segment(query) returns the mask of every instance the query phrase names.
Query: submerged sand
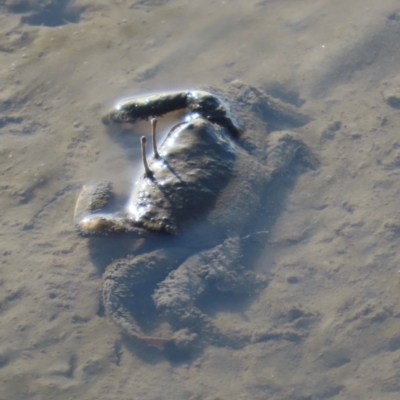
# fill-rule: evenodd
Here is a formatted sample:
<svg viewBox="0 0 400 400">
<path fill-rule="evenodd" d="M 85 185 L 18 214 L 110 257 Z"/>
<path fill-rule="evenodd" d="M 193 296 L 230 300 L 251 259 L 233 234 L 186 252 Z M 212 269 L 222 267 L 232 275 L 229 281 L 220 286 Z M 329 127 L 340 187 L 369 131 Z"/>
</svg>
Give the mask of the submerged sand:
<svg viewBox="0 0 400 400">
<path fill-rule="evenodd" d="M 310 400 L 329 399 L 398 399 L 400 394 L 400 253 L 400 217 L 397 201 L 400 190 L 400 71 L 400 8 L 397 0 L 338 2 L 334 0 L 240 1 L 127 0 L 59 2 L 56 13 L 49 12 L 52 2 L 0 0 L 0 163 L 1 167 L 0 290 L 0 400 L 45 399 L 165 399 L 218 400 L 227 399 Z M 237 310 L 216 305 L 213 314 L 217 324 L 248 332 L 264 332 L 265 340 L 238 349 L 209 347 L 192 359 L 173 359 L 152 350 L 133 347 L 102 314 L 99 299 L 101 273 L 86 240 L 78 237 L 72 225 L 73 208 L 81 186 L 93 177 L 112 179 L 120 192 L 129 187 L 139 149 L 124 150 L 105 133 L 100 121 L 101 112 L 118 98 L 128 95 L 230 82 L 237 78 L 293 103 L 314 119 L 299 131 L 321 161 L 320 170 L 301 175 L 281 206 L 256 270 L 269 278 L 270 286 Z"/>
</svg>

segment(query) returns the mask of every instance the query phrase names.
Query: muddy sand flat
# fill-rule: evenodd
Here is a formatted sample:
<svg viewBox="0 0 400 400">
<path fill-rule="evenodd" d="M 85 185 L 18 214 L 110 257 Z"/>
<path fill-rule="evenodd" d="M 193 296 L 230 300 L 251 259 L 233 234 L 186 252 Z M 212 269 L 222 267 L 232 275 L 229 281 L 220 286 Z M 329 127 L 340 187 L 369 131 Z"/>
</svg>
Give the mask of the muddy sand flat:
<svg viewBox="0 0 400 400">
<path fill-rule="evenodd" d="M 240 1 L 123 1 L 40 1 L 0 0 L 0 200 L 2 212 L 0 232 L 0 400 L 75 399 L 189 399 L 193 400 L 240 399 L 298 400 L 347 399 L 398 399 L 400 394 L 400 214 L 397 201 L 400 191 L 400 41 L 400 8 L 397 0 L 356 0 L 340 3 L 334 0 Z M 129 189 L 140 149 L 132 142 L 124 149 L 107 135 L 101 122 L 102 112 L 118 98 L 134 94 L 221 84 L 237 78 L 289 102 L 314 119 L 298 131 L 322 162 L 318 171 L 302 174 L 284 198 L 265 244 L 265 250 L 254 269 L 269 278 L 269 286 L 253 298 L 234 306 L 217 304 L 209 310 L 217 325 L 259 335 L 260 340 L 238 349 L 209 346 L 201 353 L 189 359 L 164 355 L 132 344 L 103 314 L 99 299 L 102 270 L 110 260 L 95 266 L 93 250 L 73 229 L 72 214 L 81 185 L 93 178 L 112 179 L 118 192 Z"/>
</svg>

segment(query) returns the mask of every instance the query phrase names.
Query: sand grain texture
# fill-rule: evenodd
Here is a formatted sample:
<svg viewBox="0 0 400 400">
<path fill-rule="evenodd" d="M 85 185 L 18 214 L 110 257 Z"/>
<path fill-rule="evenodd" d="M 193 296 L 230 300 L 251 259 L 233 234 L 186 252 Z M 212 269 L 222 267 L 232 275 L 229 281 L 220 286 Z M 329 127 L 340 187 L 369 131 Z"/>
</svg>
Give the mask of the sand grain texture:
<svg viewBox="0 0 400 400">
<path fill-rule="evenodd" d="M 250 399 L 255 400 L 398 399 L 400 394 L 400 253 L 400 214 L 397 201 L 400 191 L 400 126 L 399 55 L 400 9 L 397 0 L 353 0 L 348 2 L 301 0 L 273 1 L 207 0 L 200 2 L 135 0 L 52 2 L 2 0 L 0 4 L 0 204 L 2 211 L 0 234 L 0 398 L 9 400 L 68 399 L 184 399 L 197 400 Z M 125 152 L 107 136 L 100 122 L 101 113 L 117 98 L 133 94 L 217 84 L 236 79 L 243 80 L 298 106 L 314 120 L 299 131 L 321 160 L 320 170 L 302 175 L 285 198 L 256 269 L 270 278 L 269 286 L 236 313 L 221 307 L 213 311 L 217 324 L 237 330 L 238 334 L 254 334 L 254 343 L 241 349 L 207 347 L 197 358 L 177 363 L 153 351 L 141 351 L 122 338 L 117 328 L 99 313 L 100 272 L 93 263 L 87 241 L 78 237 L 72 225 L 72 213 L 81 185 L 93 177 L 113 178 L 119 191 L 129 188 L 131 173 L 139 153 L 133 146 Z M 271 204 L 279 201 L 279 195 L 271 194 Z"/>
</svg>

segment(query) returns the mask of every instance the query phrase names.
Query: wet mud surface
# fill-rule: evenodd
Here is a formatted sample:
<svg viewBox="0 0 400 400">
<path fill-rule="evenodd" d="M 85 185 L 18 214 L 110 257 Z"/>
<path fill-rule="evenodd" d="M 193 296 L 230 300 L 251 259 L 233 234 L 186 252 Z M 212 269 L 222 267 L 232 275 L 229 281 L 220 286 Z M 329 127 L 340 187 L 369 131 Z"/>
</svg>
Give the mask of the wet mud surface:
<svg viewBox="0 0 400 400">
<path fill-rule="evenodd" d="M 211 399 L 321 400 L 326 399 L 398 399 L 400 390 L 399 215 L 397 200 L 400 189 L 400 142 L 398 137 L 400 93 L 398 37 L 400 19 L 397 1 L 354 1 L 340 5 L 333 1 L 237 1 L 190 3 L 182 1 L 4 1 L 0 1 L 0 163 L 1 167 L 0 292 L 0 380 L 2 389 L 0 398 L 9 399 Z M 234 331 L 239 339 L 252 334 L 249 344 L 238 348 L 210 346 L 188 358 L 179 354 L 167 354 L 132 343 L 104 315 L 100 300 L 101 274 L 111 261 L 135 250 L 133 243 L 104 237 L 91 244 L 76 234 L 72 220 L 76 199 L 83 184 L 92 179 L 112 180 L 121 199 L 131 186 L 140 156 L 139 137 L 150 130 L 145 123 L 118 139 L 111 137 L 101 124 L 101 115 L 119 97 L 227 83 L 239 78 L 292 105 L 312 120 L 297 130 L 321 161 L 318 171 L 296 177 L 282 174 L 265 203 L 265 218 L 271 228 L 263 243 L 263 253 L 255 261 L 254 271 L 268 279 L 268 285 L 252 297 L 219 296 L 214 292 L 201 306 L 220 328 Z M 150 301 L 144 300 L 133 307 L 138 319 L 149 331 L 158 320 Z M 160 132 L 168 130 L 168 121 L 160 121 Z"/>
</svg>

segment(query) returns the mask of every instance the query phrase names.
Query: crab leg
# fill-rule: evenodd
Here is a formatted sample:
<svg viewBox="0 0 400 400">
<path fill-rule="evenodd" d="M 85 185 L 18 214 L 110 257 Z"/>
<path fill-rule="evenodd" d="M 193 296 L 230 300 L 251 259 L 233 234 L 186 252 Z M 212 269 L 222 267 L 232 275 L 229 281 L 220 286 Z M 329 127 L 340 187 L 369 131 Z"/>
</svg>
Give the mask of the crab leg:
<svg viewBox="0 0 400 400">
<path fill-rule="evenodd" d="M 189 113 L 197 114 L 214 123 L 224 126 L 229 129 L 234 136 L 238 136 L 241 130 L 239 126 L 232 116 L 227 105 L 215 95 L 209 92 L 198 90 L 182 91 L 143 97 L 135 97 L 122 100 L 116 106 L 103 116 L 102 122 L 107 125 L 111 123 L 134 123 L 140 120 L 147 120 L 152 117 L 161 116 L 174 111 L 185 110 Z"/>
<path fill-rule="evenodd" d="M 117 260 L 108 267 L 103 276 L 103 291 L 102 296 L 106 314 L 128 335 L 132 338 L 143 343 L 160 348 L 167 343 L 171 342 L 171 339 L 147 336 L 142 331 L 140 327 L 130 311 L 127 300 L 135 296 L 135 289 L 141 282 L 157 278 L 157 276 L 163 276 L 175 268 L 187 257 L 190 250 L 185 248 L 177 247 L 171 247 L 157 250 L 137 256 L 132 259 L 125 259 Z"/>
<path fill-rule="evenodd" d="M 115 123 L 133 123 L 139 120 L 146 120 L 150 117 L 159 116 L 175 111 L 187 108 L 187 96 L 191 92 L 183 91 L 181 92 L 173 92 L 165 94 L 154 95 L 145 97 L 135 97 L 122 100 L 111 110 L 107 114 L 103 116 L 102 121 L 104 124 Z"/>
</svg>

